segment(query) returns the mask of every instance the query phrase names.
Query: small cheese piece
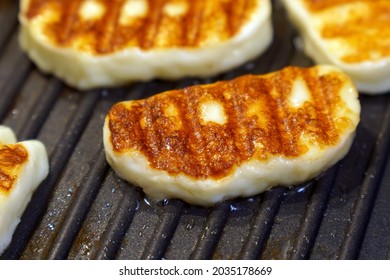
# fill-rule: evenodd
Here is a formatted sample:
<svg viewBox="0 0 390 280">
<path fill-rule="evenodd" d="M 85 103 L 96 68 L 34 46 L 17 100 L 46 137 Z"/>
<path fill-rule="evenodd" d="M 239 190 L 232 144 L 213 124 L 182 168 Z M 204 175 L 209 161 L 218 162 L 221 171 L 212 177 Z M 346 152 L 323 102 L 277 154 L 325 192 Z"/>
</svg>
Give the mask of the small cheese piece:
<svg viewBox="0 0 390 280">
<path fill-rule="evenodd" d="M 0 256 L 11 242 L 13 234 L 17 226 L 20 221 L 21 217 L 35 190 L 46 177 L 49 169 L 47 156 L 45 147 L 41 142 L 34 140 L 25 141 L 13 144 L 8 144 L 16 139 L 9 137 L 4 137 L 10 140 L 7 144 L 0 144 Z M 8 129 L 0 128 L 0 138 L 3 139 L 5 134 L 14 134 Z"/>
</svg>

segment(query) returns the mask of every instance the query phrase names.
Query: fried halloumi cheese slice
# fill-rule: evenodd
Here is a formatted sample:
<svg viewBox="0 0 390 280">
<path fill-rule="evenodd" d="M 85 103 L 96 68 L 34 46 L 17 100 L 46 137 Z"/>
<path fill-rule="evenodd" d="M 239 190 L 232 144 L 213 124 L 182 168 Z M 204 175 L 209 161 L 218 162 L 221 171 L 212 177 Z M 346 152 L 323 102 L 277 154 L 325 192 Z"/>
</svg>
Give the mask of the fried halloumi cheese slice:
<svg viewBox="0 0 390 280">
<path fill-rule="evenodd" d="M 333 64 L 341 69 L 352 78 L 360 92 L 370 94 L 377 94 L 390 92 L 390 4 L 388 0 L 325 0 L 321 1 L 311 0 L 298 0 L 294 1 L 282 0 L 292 21 L 298 28 L 303 39 L 305 52 L 318 64 Z"/>
<path fill-rule="evenodd" d="M 20 221 L 21 217 L 35 190 L 48 174 L 48 160 L 45 147 L 41 142 L 34 140 L 30 140 L 12 144 L 8 144 L 0 145 L 0 256 L 11 242 L 13 234 L 17 226 Z M 0 128 L 0 139 L 4 130 Z M 7 129 L 7 133 L 11 130 Z"/>
<path fill-rule="evenodd" d="M 176 79 L 188 76 L 198 76 L 205 77 L 226 71 L 254 58 L 263 52 L 272 41 L 271 5 L 269 0 L 169 0 L 165 1 L 153 0 L 121 0 L 117 1 L 99 0 L 21 0 L 21 11 L 19 17 L 21 25 L 20 42 L 22 47 L 39 68 L 46 72 L 53 73 L 71 85 L 80 89 L 115 86 L 135 81 L 145 81 L 155 78 Z"/>
<path fill-rule="evenodd" d="M 193 204 L 208 206 L 230 198 L 252 196 L 279 184 L 289 186 L 304 182 L 315 177 L 342 158 L 350 148 L 360 117 L 360 104 L 357 91 L 348 76 L 333 66 L 318 66 L 304 69 L 291 67 L 272 73 L 258 76 L 250 75 L 206 85 L 197 85 L 182 89 L 169 91 L 141 100 L 121 102 L 111 108 L 106 118 L 104 128 L 104 143 L 107 161 L 120 177 L 142 188 L 151 199 L 179 198 Z"/>
<path fill-rule="evenodd" d="M 17 142 L 16 137 L 12 130 L 6 126 L 0 125 L 0 146 L 6 144 L 12 144 Z"/>
</svg>

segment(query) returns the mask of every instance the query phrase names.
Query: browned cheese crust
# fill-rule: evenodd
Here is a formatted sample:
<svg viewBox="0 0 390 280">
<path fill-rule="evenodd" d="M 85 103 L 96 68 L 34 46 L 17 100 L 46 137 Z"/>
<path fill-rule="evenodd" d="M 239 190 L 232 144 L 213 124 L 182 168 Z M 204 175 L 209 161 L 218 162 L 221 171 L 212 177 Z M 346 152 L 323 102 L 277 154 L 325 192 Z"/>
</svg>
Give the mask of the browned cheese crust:
<svg viewBox="0 0 390 280">
<path fill-rule="evenodd" d="M 4 145 L 0 147 L 0 192 L 6 194 L 12 191 L 12 189 L 19 175 L 24 164 L 28 159 L 28 153 L 24 146 L 17 144 L 12 145 Z"/>
<path fill-rule="evenodd" d="M 56 45 L 66 47 L 71 45 L 74 40 L 83 40 L 79 47 L 93 54 L 107 54 L 130 47 L 138 47 L 145 50 L 155 48 L 178 47 L 201 47 L 211 41 L 225 41 L 237 34 L 257 7 L 259 1 L 251 0 L 198 1 L 184 0 L 167 1 L 157 0 L 147 0 L 148 9 L 145 15 L 137 17 L 126 23 L 120 22 L 121 13 L 126 1 L 122 0 L 102 0 L 98 2 L 106 9 L 103 17 L 97 20 L 83 20 L 78 11 L 84 1 L 78 0 L 31 0 L 25 16 L 29 19 L 33 19 L 48 10 L 55 13 L 56 20 L 46 26 L 45 30 L 46 34 Z M 185 9 L 185 13 L 168 13 L 163 11 L 167 4 L 180 5 Z"/>
</svg>

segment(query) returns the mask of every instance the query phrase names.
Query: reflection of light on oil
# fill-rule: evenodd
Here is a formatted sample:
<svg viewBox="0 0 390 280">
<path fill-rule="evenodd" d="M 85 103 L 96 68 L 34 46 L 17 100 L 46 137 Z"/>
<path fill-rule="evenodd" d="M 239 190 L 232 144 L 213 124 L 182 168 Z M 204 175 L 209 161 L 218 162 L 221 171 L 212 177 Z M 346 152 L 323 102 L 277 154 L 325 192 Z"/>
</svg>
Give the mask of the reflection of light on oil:
<svg viewBox="0 0 390 280">
<path fill-rule="evenodd" d="M 163 200 L 158 200 L 155 202 L 157 206 L 165 206 L 169 204 L 169 200 L 167 199 L 161 199 Z"/>
<path fill-rule="evenodd" d="M 147 225 L 143 225 L 139 233 L 138 232 L 139 237 L 143 237 L 144 233 L 148 228 L 148 226 Z"/>
<path fill-rule="evenodd" d="M 309 182 L 305 184 L 302 184 L 296 187 L 296 193 L 303 193 L 308 189 L 310 188 L 313 183 L 312 181 Z"/>
<path fill-rule="evenodd" d="M 151 207 L 160 207 L 167 206 L 169 203 L 169 199 L 154 200 L 150 199 L 149 198 L 145 196 L 143 200 L 144 200 L 145 204 Z"/>
<path fill-rule="evenodd" d="M 148 206 L 152 206 L 151 202 L 147 197 L 143 197 L 145 198 L 143 199 L 146 205 L 147 204 Z"/>
<path fill-rule="evenodd" d="M 51 210 L 48 212 L 49 217 L 50 216 L 57 216 L 58 215 L 58 211 L 55 209 Z"/>
<path fill-rule="evenodd" d="M 195 224 L 195 223 L 194 219 L 192 219 L 186 224 L 185 228 L 186 230 L 190 230 L 194 228 Z"/>
<path fill-rule="evenodd" d="M 82 247 L 81 251 L 82 255 L 86 256 L 90 256 L 91 252 L 91 244 L 89 243 L 85 244 L 83 244 Z"/>
<path fill-rule="evenodd" d="M 240 209 L 238 207 L 233 204 L 231 204 L 230 207 L 230 211 L 233 212 L 237 211 Z"/>
<path fill-rule="evenodd" d="M 73 195 L 74 189 L 73 188 L 69 188 L 68 190 L 67 197 L 71 197 Z"/>
<path fill-rule="evenodd" d="M 47 225 L 50 230 L 53 231 L 55 230 L 55 225 L 52 223 L 50 223 Z"/>
<path fill-rule="evenodd" d="M 138 200 L 137 199 L 135 203 L 136 203 L 134 210 L 137 211 L 140 209 L 140 204 Z"/>
</svg>

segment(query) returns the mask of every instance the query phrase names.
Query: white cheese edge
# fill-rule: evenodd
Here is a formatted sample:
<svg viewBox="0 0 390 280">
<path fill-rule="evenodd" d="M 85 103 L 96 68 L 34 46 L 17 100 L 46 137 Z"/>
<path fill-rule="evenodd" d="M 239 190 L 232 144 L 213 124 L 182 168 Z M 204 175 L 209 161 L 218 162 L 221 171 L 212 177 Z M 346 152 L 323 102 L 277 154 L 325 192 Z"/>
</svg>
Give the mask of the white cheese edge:
<svg viewBox="0 0 390 280">
<path fill-rule="evenodd" d="M 10 128 L 6 126 L 0 125 L 0 145 L 8 144 L 12 144 L 17 142 L 16 137 L 14 133 Z"/>
</svg>

